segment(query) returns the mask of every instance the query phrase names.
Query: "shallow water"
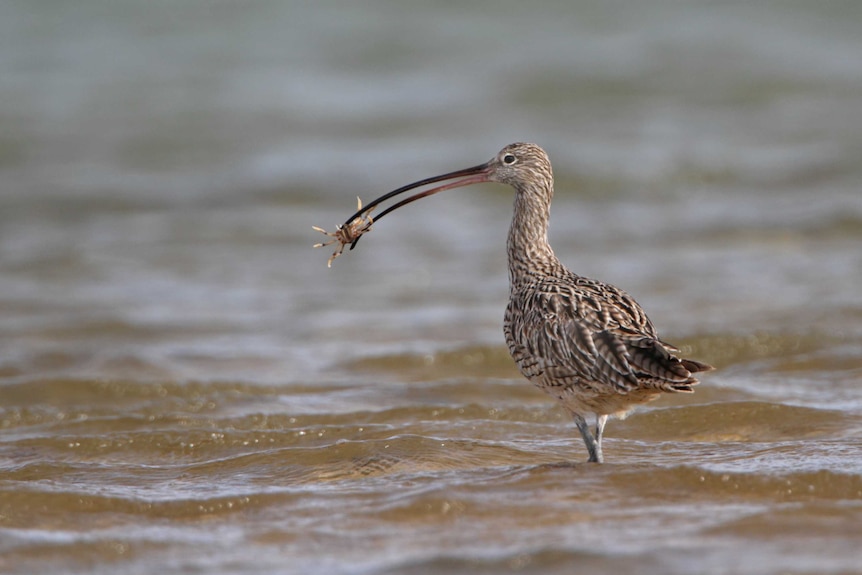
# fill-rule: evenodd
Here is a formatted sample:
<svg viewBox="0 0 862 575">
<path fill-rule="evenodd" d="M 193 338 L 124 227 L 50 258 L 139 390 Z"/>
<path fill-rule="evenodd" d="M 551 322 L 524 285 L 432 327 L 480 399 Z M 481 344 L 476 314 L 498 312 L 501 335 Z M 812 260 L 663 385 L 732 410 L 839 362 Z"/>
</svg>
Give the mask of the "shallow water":
<svg viewBox="0 0 862 575">
<path fill-rule="evenodd" d="M 2 4 L 0 13 L 0 571 L 12 573 L 500 573 L 857 573 L 862 523 L 862 184 L 860 103 L 862 99 L 862 12 L 856 5 L 639 3 L 624 10 L 602 3 L 382 3 L 282 3 L 261 1 L 239 5 L 197 2 Z M 492 185 L 438 195 L 388 217 L 356 248 L 328 267 L 312 224 L 330 228 L 351 214 L 356 194 L 367 200 L 409 181 L 479 163 L 515 139 L 537 141 L 551 153 L 558 182 L 550 241 L 573 271 L 621 285 L 641 302 L 665 339 L 718 368 L 690 395 L 663 398 L 608 426 L 603 466 L 587 465 L 585 447 L 563 412 L 518 375 L 502 343 L 501 322 L 507 294 L 504 246 L 512 192 Z"/>
</svg>

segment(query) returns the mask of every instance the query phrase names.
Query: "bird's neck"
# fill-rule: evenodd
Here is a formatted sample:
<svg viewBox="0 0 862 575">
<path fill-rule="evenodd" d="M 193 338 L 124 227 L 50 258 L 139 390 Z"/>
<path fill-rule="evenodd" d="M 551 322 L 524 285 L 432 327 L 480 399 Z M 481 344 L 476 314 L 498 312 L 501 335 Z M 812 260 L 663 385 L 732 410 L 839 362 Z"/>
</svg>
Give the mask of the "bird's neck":
<svg viewBox="0 0 862 575">
<path fill-rule="evenodd" d="M 552 191 L 548 189 L 541 193 L 518 190 L 515 197 L 513 218 L 509 232 L 507 244 L 510 286 L 515 287 L 519 281 L 538 275 L 551 275 L 560 264 L 549 244 L 547 236 L 549 220 L 550 202 Z"/>
</svg>

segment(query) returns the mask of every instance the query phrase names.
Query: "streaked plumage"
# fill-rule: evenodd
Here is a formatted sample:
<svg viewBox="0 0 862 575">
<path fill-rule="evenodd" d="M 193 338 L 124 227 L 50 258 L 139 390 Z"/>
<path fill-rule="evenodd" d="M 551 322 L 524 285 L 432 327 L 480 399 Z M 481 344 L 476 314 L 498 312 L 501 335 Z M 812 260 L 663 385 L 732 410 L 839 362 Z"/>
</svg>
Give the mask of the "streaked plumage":
<svg viewBox="0 0 862 575">
<path fill-rule="evenodd" d="M 482 182 L 507 183 L 515 189 L 514 212 L 507 243 L 510 284 L 510 296 L 504 319 L 505 339 L 511 354 L 522 374 L 538 387 L 559 400 L 572 415 L 588 449 L 590 461 L 603 461 L 601 441 L 604 427 L 609 416 L 623 416 L 635 406 L 656 399 L 662 392 L 691 392 L 698 381 L 693 374 L 712 369 L 709 365 L 675 356 L 679 350 L 660 340 L 652 323 L 632 297 L 617 287 L 573 274 L 556 257 L 547 240 L 549 213 L 554 188 L 551 164 L 545 151 L 535 144 L 515 143 L 507 146 L 487 163 L 412 183 L 384 195 L 359 210 L 338 229 L 351 233 L 332 234 L 341 244 L 337 252 L 349 242 L 352 249 L 372 224 L 368 215 L 377 205 L 407 191 L 436 182 L 464 178 L 413 195 L 387 208 L 374 221 L 409 203 L 442 191 Z M 586 415 L 596 415 L 595 433 L 587 423 Z"/>
<path fill-rule="evenodd" d="M 551 164 L 545 151 L 533 144 L 515 143 L 504 148 L 496 157 L 499 169 L 493 180 L 512 185 L 516 191 L 513 218 L 507 242 L 510 283 L 510 297 L 504 319 L 504 334 L 511 354 L 523 375 L 538 387 L 557 399 L 572 415 L 585 441 L 592 461 L 602 462 L 601 437 L 608 416 L 623 416 L 636 405 L 655 399 L 663 392 L 690 392 L 698 381 L 692 374 L 712 368 L 705 364 L 675 357 L 677 349 L 661 341 L 652 323 L 634 299 L 619 288 L 571 273 L 556 257 L 547 240 L 549 210 L 553 194 L 553 178 Z M 589 413 L 597 416 L 595 435 L 590 429 L 585 418 Z"/>
</svg>

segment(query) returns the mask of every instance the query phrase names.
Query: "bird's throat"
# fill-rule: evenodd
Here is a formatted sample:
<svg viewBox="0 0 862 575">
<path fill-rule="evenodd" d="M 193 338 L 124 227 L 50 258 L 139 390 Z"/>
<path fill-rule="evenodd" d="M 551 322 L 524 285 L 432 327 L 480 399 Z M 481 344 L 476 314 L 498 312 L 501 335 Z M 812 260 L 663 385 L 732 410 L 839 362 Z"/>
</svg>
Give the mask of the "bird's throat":
<svg viewBox="0 0 862 575">
<path fill-rule="evenodd" d="M 508 236 L 507 246 L 510 281 L 512 286 L 525 277 L 540 273 L 547 273 L 559 263 L 548 241 L 547 235 L 549 220 L 550 202 L 534 194 L 519 191 L 515 197 L 513 217 Z"/>
</svg>

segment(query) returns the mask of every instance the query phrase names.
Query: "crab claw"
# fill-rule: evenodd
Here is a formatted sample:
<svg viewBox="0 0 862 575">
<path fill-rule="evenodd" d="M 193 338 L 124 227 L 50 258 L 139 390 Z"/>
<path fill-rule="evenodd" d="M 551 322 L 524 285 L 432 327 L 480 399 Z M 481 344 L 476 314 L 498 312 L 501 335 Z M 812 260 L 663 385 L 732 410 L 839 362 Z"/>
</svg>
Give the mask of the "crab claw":
<svg viewBox="0 0 862 575">
<path fill-rule="evenodd" d="M 332 261 L 336 258 L 341 255 L 345 246 L 353 243 L 366 232 L 370 231 L 373 221 L 370 212 L 356 217 L 347 224 L 337 226 L 335 232 L 329 232 L 317 226 L 312 226 L 313 229 L 326 235 L 333 238 L 329 241 L 316 244 L 312 247 L 324 247 L 337 242 L 339 243 L 326 265 L 331 268 Z M 357 197 L 357 210 L 362 210 L 362 205 L 361 198 Z"/>
</svg>

